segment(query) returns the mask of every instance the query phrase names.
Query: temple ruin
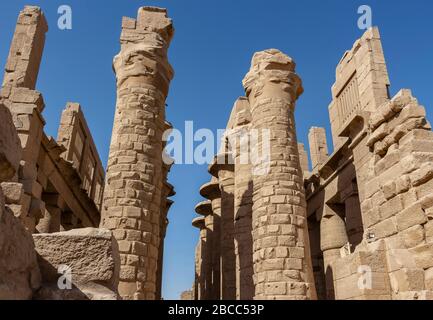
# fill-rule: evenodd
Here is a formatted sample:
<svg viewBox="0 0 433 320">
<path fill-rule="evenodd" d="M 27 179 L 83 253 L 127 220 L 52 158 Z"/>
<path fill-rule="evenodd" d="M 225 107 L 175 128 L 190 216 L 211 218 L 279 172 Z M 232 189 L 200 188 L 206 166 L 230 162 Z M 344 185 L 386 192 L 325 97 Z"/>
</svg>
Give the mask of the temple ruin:
<svg viewBox="0 0 433 320">
<path fill-rule="evenodd" d="M 195 277 L 193 287 L 181 295 L 184 300 L 433 300 L 433 134 L 424 109 L 408 89 L 401 89 L 393 98 L 378 27 L 367 30 L 342 57 L 337 66 L 329 111 L 332 145 L 328 145 L 326 129 L 312 126 L 308 136 L 309 149 L 298 140 L 294 113 L 297 99 L 304 93 L 301 76 L 297 74 L 295 60 L 278 50 L 270 49 L 255 53 L 243 82 L 245 94 L 234 102 L 220 149 L 208 167 L 209 179 L 198 191 L 204 199 L 194 207 L 197 214 L 191 224 L 200 231 L 194 262 Z M 112 62 L 118 91 L 107 168 L 103 166 L 84 115 L 87 106 L 68 101 L 61 116 L 57 139 L 44 133 L 44 98 L 36 86 L 48 25 L 42 9 L 27 5 L 19 14 L 5 69 L 0 98 L 0 299 L 69 300 L 161 300 L 165 234 L 169 223 L 168 214 L 175 191 L 168 178 L 173 162 L 165 152 L 164 135 L 173 128 L 166 118 L 166 100 L 174 73 L 167 56 L 175 28 L 165 9 L 153 7 L 140 7 L 136 18 L 123 18 L 121 25 L 120 50 Z"/>
<path fill-rule="evenodd" d="M 165 100 L 173 72 L 167 60 L 167 50 L 174 30 L 164 8 L 144 7 L 139 9 L 137 19 L 124 18 L 122 22 L 121 51 L 114 59 L 118 90 L 118 98 L 107 174 L 107 178 L 80 104 L 68 102 L 62 114 L 57 139 L 44 134 L 45 121 L 42 113 L 45 106 L 42 94 L 35 89 L 48 26 L 44 15 L 39 7 L 27 6 L 20 13 L 5 69 L 0 108 L 2 122 L 0 128 L 0 299 L 161 299 L 163 243 L 168 222 L 167 214 L 172 202 L 168 197 L 174 195 L 174 189 L 166 179 L 171 166 L 162 161 L 162 133 L 172 127 L 165 119 Z M 61 290 L 57 285 L 58 277 L 69 270 L 61 270 L 64 265 L 71 269 L 71 290 Z"/>
<path fill-rule="evenodd" d="M 200 229 L 200 239 L 196 249 L 195 278 L 192 293 L 194 299 L 234 299 L 267 299 L 376 300 L 433 300 L 433 134 L 424 109 L 408 89 L 402 89 L 392 98 L 389 93 L 390 84 L 378 28 L 371 28 L 345 52 L 336 69 L 336 80 L 332 88 L 332 100 L 329 109 L 334 151 L 329 154 L 325 128 L 312 127 L 308 136 L 311 166 L 304 145 L 297 142 L 293 112 L 296 99 L 302 92 L 301 80 L 295 73 L 295 64 L 291 58 L 274 49 L 255 53 L 251 69 L 244 80 L 246 96 L 238 99 L 231 112 L 223 147 L 210 167 L 211 181 L 201 188 L 200 193 L 207 200 L 196 207 L 196 212 L 203 216 L 193 220 L 193 226 Z M 265 162 L 254 163 L 254 159 L 264 140 L 253 140 L 251 131 L 265 127 L 270 130 L 269 171 L 265 174 L 256 172 Z M 231 295 L 217 291 L 214 287 L 229 288 Z"/>
</svg>

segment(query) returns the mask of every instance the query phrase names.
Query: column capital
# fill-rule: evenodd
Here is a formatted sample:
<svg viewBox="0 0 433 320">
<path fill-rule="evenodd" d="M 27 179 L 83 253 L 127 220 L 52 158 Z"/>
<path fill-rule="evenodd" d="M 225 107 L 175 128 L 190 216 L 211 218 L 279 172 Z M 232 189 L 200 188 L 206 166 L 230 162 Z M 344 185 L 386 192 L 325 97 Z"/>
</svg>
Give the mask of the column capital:
<svg viewBox="0 0 433 320">
<path fill-rule="evenodd" d="M 205 228 L 205 218 L 203 217 L 198 217 L 192 220 L 192 226 L 201 230 Z"/>
<path fill-rule="evenodd" d="M 196 205 L 195 209 L 196 213 L 201 214 L 199 215 L 205 216 L 212 215 L 213 212 L 212 209 L 211 201 L 209 200 L 205 200 Z"/>
<path fill-rule="evenodd" d="M 280 97 L 283 91 L 287 94 L 291 101 L 295 101 L 303 92 L 302 82 L 300 78 L 295 72 L 296 65 L 293 59 L 276 49 L 269 49 L 267 50 L 258 52 L 253 55 L 250 69 L 243 80 L 243 84 L 247 96 L 251 103 L 251 98 L 256 99 L 261 96 L 264 98 L 276 98 Z M 283 100 L 288 97 L 282 97 Z"/>
<path fill-rule="evenodd" d="M 209 182 L 203 185 L 200 189 L 200 195 L 207 199 L 212 200 L 216 199 L 221 197 L 221 189 L 220 191 L 218 180 L 214 178 Z"/>
<path fill-rule="evenodd" d="M 225 152 L 217 155 L 215 157 L 212 163 L 209 165 L 208 170 L 211 175 L 217 178 L 219 177 L 219 172 L 220 170 L 233 171 L 234 173 L 234 163 L 231 152 Z"/>
</svg>

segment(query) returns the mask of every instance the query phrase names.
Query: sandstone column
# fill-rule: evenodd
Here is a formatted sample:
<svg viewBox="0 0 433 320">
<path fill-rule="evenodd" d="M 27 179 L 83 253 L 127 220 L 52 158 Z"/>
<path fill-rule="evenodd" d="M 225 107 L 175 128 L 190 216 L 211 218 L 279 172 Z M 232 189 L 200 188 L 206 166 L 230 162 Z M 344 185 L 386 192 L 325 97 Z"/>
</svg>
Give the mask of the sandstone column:
<svg viewBox="0 0 433 320">
<path fill-rule="evenodd" d="M 221 245 L 220 241 L 221 235 L 220 231 L 221 217 L 221 193 L 217 179 L 213 176 L 212 181 L 202 186 L 200 190 L 200 194 L 211 201 L 213 226 L 212 235 L 211 262 L 212 282 L 210 287 L 209 298 L 212 300 L 219 300 L 221 296 L 221 276 L 220 272 L 221 256 L 221 251 L 220 249 Z"/>
<path fill-rule="evenodd" d="M 42 198 L 45 203 L 46 208 L 44 217 L 40 220 L 38 225 L 36 229 L 41 233 L 53 233 L 61 231 L 61 213 L 65 206 L 64 201 L 59 194 L 44 194 Z"/>
<path fill-rule="evenodd" d="M 121 51 L 115 58 L 113 63 L 117 81 L 117 103 L 107 171 L 106 186 L 104 196 L 102 227 L 114 230 L 115 236 L 119 241 L 122 263 L 120 275 L 119 292 L 124 299 L 155 299 L 156 291 L 156 282 L 160 240 L 161 193 L 163 180 L 162 169 L 162 135 L 165 128 L 165 101 L 173 71 L 167 60 L 167 52 L 173 33 L 172 21 L 167 16 L 167 10 L 153 7 L 143 7 L 139 9 L 137 19 L 124 18 L 122 24 Z"/>
<path fill-rule="evenodd" d="M 207 231 L 205 225 L 205 217 L 198 217 L 193 220 L 192 225 L 200 230 L 200 239 L 196 249 L 196 259 L 195 263 L 196 267 L 195 288 L 195 294 L 196 300 L 204 300 L 205 284 L 205 278 L 204 280 L 205 275 L 203 271 L 204 263 L 205 263 L 203 258 L 206 254 L 206 249 L 205 251 L 207 236 Z"/>
<path fill-rule="evenodd" d="M 252 229 L 252 195 L 253 187 L 251 169 L 251 164 L 249 160 L 249 137 L 251 116 L 249 103 L 247 97 L 239 97 L 235 103 L 233 108 L 230 125 L 233 127 L 228 130 L 229 149 L 232 151 L 235 169 L 234 214 L 234 236 L 236 263 L 236 300 L 251 300 L 254 296 L 253 270 Z"/>
<path fill-rule="evenodd" d="M 260 162 L 253 163 L 253 234 L 255 299 L 314 299 L 315 295 L 311 263 L 308 246 L 308 229 L 306 223 L 306 213 L 305 192 L 303 186 L 303 177 L 300 166 L 294 118 L 295 101 L 303 91 L 300 78 L 295 72 L 295 64 L 292 59 L 275 49 L 271 49 L 254 54 L 252 65 L 243 82 L 251 107 L 252 121 L 251 130 L 256 130 L 263 139 L 252 144 L 252 154 L 260 154 L 263 150 L 265 136 L 262 130 L 270 130 L 270 154 Z"/>
<path fill-rule="evenodd" d="M 329 205 L 325 204 L 323 216 L 321 220 L 320 231 L 321 238 L 320 241 L 321 249 L 323 253 L 325 275 L 326 287 L 326 295 L 328 300 L 335 300 L 334 283 L 334 277 L 332 263 L 337 259 L 341 257 L 340 250 L 342 247 L 348 243 L 348 239 L 346 231 L 346 226 L 344 221 L 340 215 Z"/>
<path fill-rule="evenodd" d="M 209 171 L 214 177 L 218 177 L 219 184 L 221 192 L 221 223 L 220 227 L 221 261 L 221 300 L 236 300 L 236 261 L 234 245 L 234 165 L 230 154 L 226 153 L 221 153 L 216 157 L 214 162 L 209 166 Z"/>
<path fill-rule="evenodd" d="M 203 279 L 205 284 L 204 287 L 204 291 L 202 294 L 202 300 L 211 300 L 213 280 L 212 267 L 212 256 L 213 242 L 215 241 L 213 231 L 213 215 L 211 202 L 209 199 L 198 204 L 195 209 L 196 213 L 203 215 L 205 220 L 206 236 L 206 240 L 204 249 L 203 260 L 202 267 L 203 265 L 202 273 L 204 274 Z"/>
</svg>

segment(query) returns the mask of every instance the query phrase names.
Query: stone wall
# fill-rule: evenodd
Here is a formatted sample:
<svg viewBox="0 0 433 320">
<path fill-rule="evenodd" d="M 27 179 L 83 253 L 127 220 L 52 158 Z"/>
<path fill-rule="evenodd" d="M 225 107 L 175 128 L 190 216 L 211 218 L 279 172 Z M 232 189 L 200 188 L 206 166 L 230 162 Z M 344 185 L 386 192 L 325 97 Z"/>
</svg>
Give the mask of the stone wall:
<svg viewBox="0 0 433 320">
<path fill-rule="evenodd" d="M 65 234 L 57 234 L 56 231 L 99 225 L 100 212 L 95 203 L 101 204 L 90 187 L 87 191 L 82 189 L 86 177 L 92 181 L 98 177 L 101 185 L 103 180 L 102 166 L 98 162 L 98 167 L 85 172 L 87 154 L 78 168 L 62 156 L 69 149 L 57 143 L 52 137 L 47 137 L 43 130 L 45 123 L 42 114 L 45 105 L 41 93 L 35 90 L 36 82 L 43 50 L 47 25 L 41 9 L 37 7 L 26 6 L 20 13 L 11 46 L 0 96 L 0 257 L 0 299 L 116 299 L 120 259 L 117 249 L 117 244 L 110 231 L 94 229 L 73 230 Z M 71 290 L 61 290 L 57 282 L 61 277 L 58 269 L 62 264 L 72 268 L 73 281 Z M 94 159 L 100 160 L 82 114 L 80 112 L 80 126 L 85 130 L 88 146 L 93 153 Z M 31 233 L 37 233 L 34 241 Z"/>
<path fill-rule="evenodd" d="M 378 28 L 372 28 L 365 33 L 343 57 L 337 68 L 336 81 L 333 87 L 333 102 L 329 108 L 334 141 L 334 153 L 314 165 L 313 175 L 306 180 L 309 223 L 314 224 L 320 223 L 320 230 L 316 230 L 313 237 L 320 237 L 320 251 L 313 249 L 316 261 L 323 260 L 324 280 L 317 279 L 325 287 L 327 299 L 432 299 L 431 286 L 432 250 L 429 220 L 432 203 L 431 196 L 433 172 L 432 166 L 433 136 L 430 125 L 425 118 L 425 110 L 412 95 L 410 90 L 403 89 L 391 99 L 388 95 L 389 82 Z M 317 128 L 310 132 L 310 146 L 313 159 L 317 158 Z"/>
<path fill-rule="evenodd" d="M 104 187 L 105 173 L 94 142 L 83 113 L 80 104 L 76 103 L 68 103 L 62 114 L 58 131 L 57 142 L 65 147 L 66 151 L 61 155 L 64 159 L 73 163 L 74 169 L 78 172 L 82 182 L 82 188 L 86 191 L 88 195 L 95 203 L 99 210 L 101 211 L 103 190 Z"/>
<path fill-rule="evenodd" d="M 9 207 L 20 200 L 22 192 L 22 185 L 16 182 L 16 175 L 21 155 L 21 148 L 18 136 L 13 123 L 10 111 L 0 102 L 0 119 L 2 119 L 0 129 L 0 299 L 31 299 L 33 291 L 40 287 L 41 278 L 33 243 L 31 236 L 26 230 L 20 220 L 15 216 L 13 210 Z"/>
</svg>

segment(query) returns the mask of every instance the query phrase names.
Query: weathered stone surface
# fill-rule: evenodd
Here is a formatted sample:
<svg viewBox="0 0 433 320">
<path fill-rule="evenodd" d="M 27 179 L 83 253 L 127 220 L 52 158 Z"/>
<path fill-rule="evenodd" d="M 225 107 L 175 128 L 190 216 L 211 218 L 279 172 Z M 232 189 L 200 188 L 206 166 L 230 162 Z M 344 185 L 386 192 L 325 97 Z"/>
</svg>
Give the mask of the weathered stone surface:
<svg viewBox="0 0 433 320">
<path fill-rule="evenodd" d="M 20 220 L 16 218 L 8 207 L 5 207 L 3 194 L 0 187 L 0 299 L 31 299 L 34 290 L 39 288 L 41 281 L 41 277 L 36 257 L 33 241 L 31 236 L 25 229 Z"/>
<path fill-rule="evenodd" d="M 174 29 L 165 9 L 153 7 L 141 7 L 135 24 L 131 19 L 123 20 L 121 39 L 121 52 L 114 58 L 113 65 L 117 81 L 117 103 L 107 170 L 107 179 L 104 193 L 101 226 L 115 231 L 126 230 L 128 234 L 124 233 L 117 239 L 122 241 L 121 250 L 122 254 L 133 254 L 139 256 L 140 265 L 125 265 L 126 261 L 122 263 L 121 282 L 119 286 L 119 293 L 125 299 L 144 300 L 152 300 L 160 298 L 160 285 L 162 273 L 162 248 L 167 222 L 168 203 L 166 198 L 172 194 L 172 189 L 166 183 L 169 166 L 163 154 L 164 143 L 162 138 L 165 131 L 170 129 L 165 120 L 165 101 L 174 72 L 168 61 L 167 53 Z M 135 236 L 129 231 L 138 231 L 139 237 Z"/>
<path fill-rule="evenodd" d="M 65 290 L 59 289 L 57 285 L 45 285 L 36 292 L 33 297 L 34 300 L 118 300 L 119 298 L 118 294 L 110 289 L 102 285 L 96 283 L 90 282 L 90 283 L 74 285 L 71 290 Z"/>
<path fill-rule="evenodd" d="M 119 276 L 120 258 L 116 241 L 110 231 L 102 229 L 85 228 L 83 229 L 75 229 L 70 231 L 48 234 L 37 234 L 33 235 L 43 282 L 47 284 L 53 283 L 57 283 L 59 276 L 58 271 L 60 266 L 69 266 L 72 276 L 72 283 L 77 286 L 82 284 L 97 283 L 102 285 L 115 292 L 118 284 Z"/>
<path fill-rule="evenodd" d="M 1 121 L 0 130 L 0 182 L 9 180 L 14 176 L 18 169 L 19 163 L 21 159 L 21 144 L 13 122 L 11 114 L 7 107 L 0 101 L 0 117 Z"/>
</svg>

